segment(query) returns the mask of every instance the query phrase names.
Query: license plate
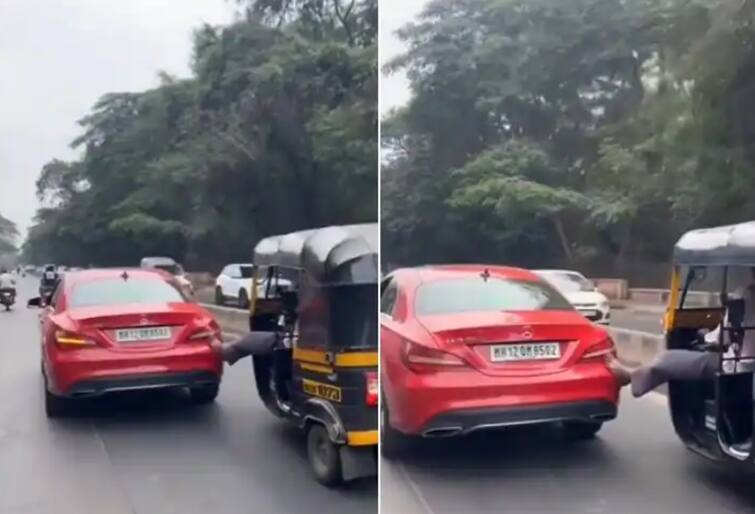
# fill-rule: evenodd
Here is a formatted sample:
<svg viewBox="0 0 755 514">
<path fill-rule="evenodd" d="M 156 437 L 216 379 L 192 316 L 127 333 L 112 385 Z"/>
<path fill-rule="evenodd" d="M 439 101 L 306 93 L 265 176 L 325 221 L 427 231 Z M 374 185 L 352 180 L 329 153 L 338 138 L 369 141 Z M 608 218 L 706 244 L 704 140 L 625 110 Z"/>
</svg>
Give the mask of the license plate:
<svg viewBox="0 0 755 514">
<path fill-rule="evenodd" d="M 560 344 L 552 342 L 546 342 L 542 343 L 510 344 L 492 346 L 490 350 L 490 359 L 494 362 L 522 361 L 531 360 L 552 360 L 559 359 L 561 355 L 560 350 Z"/>
<path fill-rule="evenodd" d="M 306 379 L 302 379 L 302 387 L 304 392 L 310 395 L 319 397 L 337 402 L 341 402 L 341 388 Z"/>
<path fill-rule="evenodd" d="M 116 341 L 120 343 L 125 343 L 147 341 L 163 340 L 170 339 L 171 335 L 171 331 L 169 327 L 145 327 L 147 328 L 127 329 L 122 329 L 116 330 Z"/>
</svg>

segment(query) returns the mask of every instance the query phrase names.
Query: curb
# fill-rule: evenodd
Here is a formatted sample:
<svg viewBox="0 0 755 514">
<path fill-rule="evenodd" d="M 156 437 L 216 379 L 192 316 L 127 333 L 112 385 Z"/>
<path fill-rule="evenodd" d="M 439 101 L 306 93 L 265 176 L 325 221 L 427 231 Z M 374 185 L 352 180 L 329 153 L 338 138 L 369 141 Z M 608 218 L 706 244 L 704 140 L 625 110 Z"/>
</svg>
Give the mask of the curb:
<svg viewBox="0 0 755 514">
<path fill-rule="evenodd" d="M 638 365 L 650 362 L 665 350 L 665 336 L 635 330 L 612 327 L 606 327 L 617 345 L 619 359 L 627 364 Z M 226 335 L 242 335 L 247 333 L 249 329 L 249 315 L 247 311 L 234 308 L 205 304 L 200 304 L 214 316 Z"/>
<path fill-rule="evenodd" d="M 249 330 L 249 315 L 248 311 L 233 308 L 201 303 L 200 305 L 212 314 L 221 326 L 224 332 L 231 334 L 246 334 Z"/>
</svg>

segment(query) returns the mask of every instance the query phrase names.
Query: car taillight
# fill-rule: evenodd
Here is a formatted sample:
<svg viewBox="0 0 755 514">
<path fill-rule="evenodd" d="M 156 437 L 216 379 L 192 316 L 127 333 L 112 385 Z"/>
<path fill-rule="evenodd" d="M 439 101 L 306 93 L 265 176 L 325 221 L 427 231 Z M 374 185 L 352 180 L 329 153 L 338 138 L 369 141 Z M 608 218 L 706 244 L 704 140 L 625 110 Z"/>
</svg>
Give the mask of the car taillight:
<svg viewBox="0 0 755 514">
<path fill-rule="evenodd" d="M 613 341 L 610 337 L 606 337 L 597 343 L 589 347 L 581 357 L 582 360 L 603 359 L 610 357 L 616 357 L 616 353 L 617 353 L 615 345 Z"/>
<path fill-rule="evenodd" d="M 378 402 L 378 380 L 376 372 L 369 372 L 365 374 L 366 382 L 366 404 L 371 407 L 377 406 Z"/>
<path fill-rule="evenodd" d="M 221 340 L 221 332 L 219 328 L 209 326 L 207 327 L 203 327 L 197 330 L 188 337 L 188 341 L 210 341 L 214 339 Z"/>
<path fill-rule="evenodd" d="M 55 333 L 55 341 L 59 346 L 66 347 L 87 347 L 96 346 L 96 343 L 92 340 L 79 334 L 63 330 L 57 330 Z"/>
<path fill-rule="evenodd" d="M 402 350 L 402 357 L 405 365 L 411 370 L 415 372 L 431 372 L 438 371 L 442 369 L 463 367 L 467 365 L 461 358 L 447 352 L 427 347 L 404 340 Z"/>
</svg>

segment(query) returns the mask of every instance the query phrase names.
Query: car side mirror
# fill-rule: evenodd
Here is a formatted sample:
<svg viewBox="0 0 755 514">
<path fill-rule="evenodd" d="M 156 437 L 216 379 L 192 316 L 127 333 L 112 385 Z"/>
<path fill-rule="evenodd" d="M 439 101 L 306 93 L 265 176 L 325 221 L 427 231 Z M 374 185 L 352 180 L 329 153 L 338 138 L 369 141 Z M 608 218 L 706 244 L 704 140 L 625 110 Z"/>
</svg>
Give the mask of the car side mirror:
<svg viewBox="0 0 755 514">
<path fill-rule="evenodd" d="M 41 307 L 41 298 L 39 297 L 35 297 L 28 300 L 27 304 L 27 308 L 37 308 Z"/>
</svg>

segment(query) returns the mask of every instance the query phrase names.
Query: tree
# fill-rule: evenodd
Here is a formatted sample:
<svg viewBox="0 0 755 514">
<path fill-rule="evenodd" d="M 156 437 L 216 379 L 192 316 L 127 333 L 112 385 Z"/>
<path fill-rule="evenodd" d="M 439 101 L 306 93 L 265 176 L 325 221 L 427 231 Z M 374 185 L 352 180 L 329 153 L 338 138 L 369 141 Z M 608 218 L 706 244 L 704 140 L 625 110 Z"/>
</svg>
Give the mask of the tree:
<svg viewBox="0 0 755 514">
<path fill-rule="evenodd" d="M 52 161 L 43 168 L 37 186 L 44 208 L 40 210 L 25 246 L 28 253 L 65 263 L 130 264 L 146 254 L 165 254 L 202 268 L 213 268 L 229 261 L 248 260 L 254 243 L 267 235 L 324 225 L 375 221 L 377 209 L 377 81 L 374 2 L 326 3 L 319 12 L 313 2 L 244 2 L 249 8 L 249 16 L 226 27 L 201 26 L 195 33 L 191 77 L 182 80 L 161 73 L 159 86 L 146 91 L 106 93 L 79 122 L 83 133 L 72 143 L 83 155 L 77 162 Z"/>
<path fill-rule="evenodd" d="M 625 2 L 621 0 L 436 0 L 428 5 L 418 20 L 399 31 L 409 50 L 388 64 L 386 71 L 406 70 L 414 93 L 408 105 L 392 114 L 383 126 L 383 256 L 393 263 L 483 259 L 533 266 L 585 266 L 601 261 L 607 272 L 624 272 L 631 261 L 667 261 L 673 240 L 688 228 L 747 220 L 755 217 L 755 179 L 753 175 L 755 122 L 751 105 L 755 86 L 754 1 L 682 0 Z"/>
<path fill-rule="evenodd" d="M 0 254 L 7 253 L 15 253 L 16 249 L 15 245 L 15 241 L 19 234 L 15 224 L 0 214 Z"/>
</svg>

